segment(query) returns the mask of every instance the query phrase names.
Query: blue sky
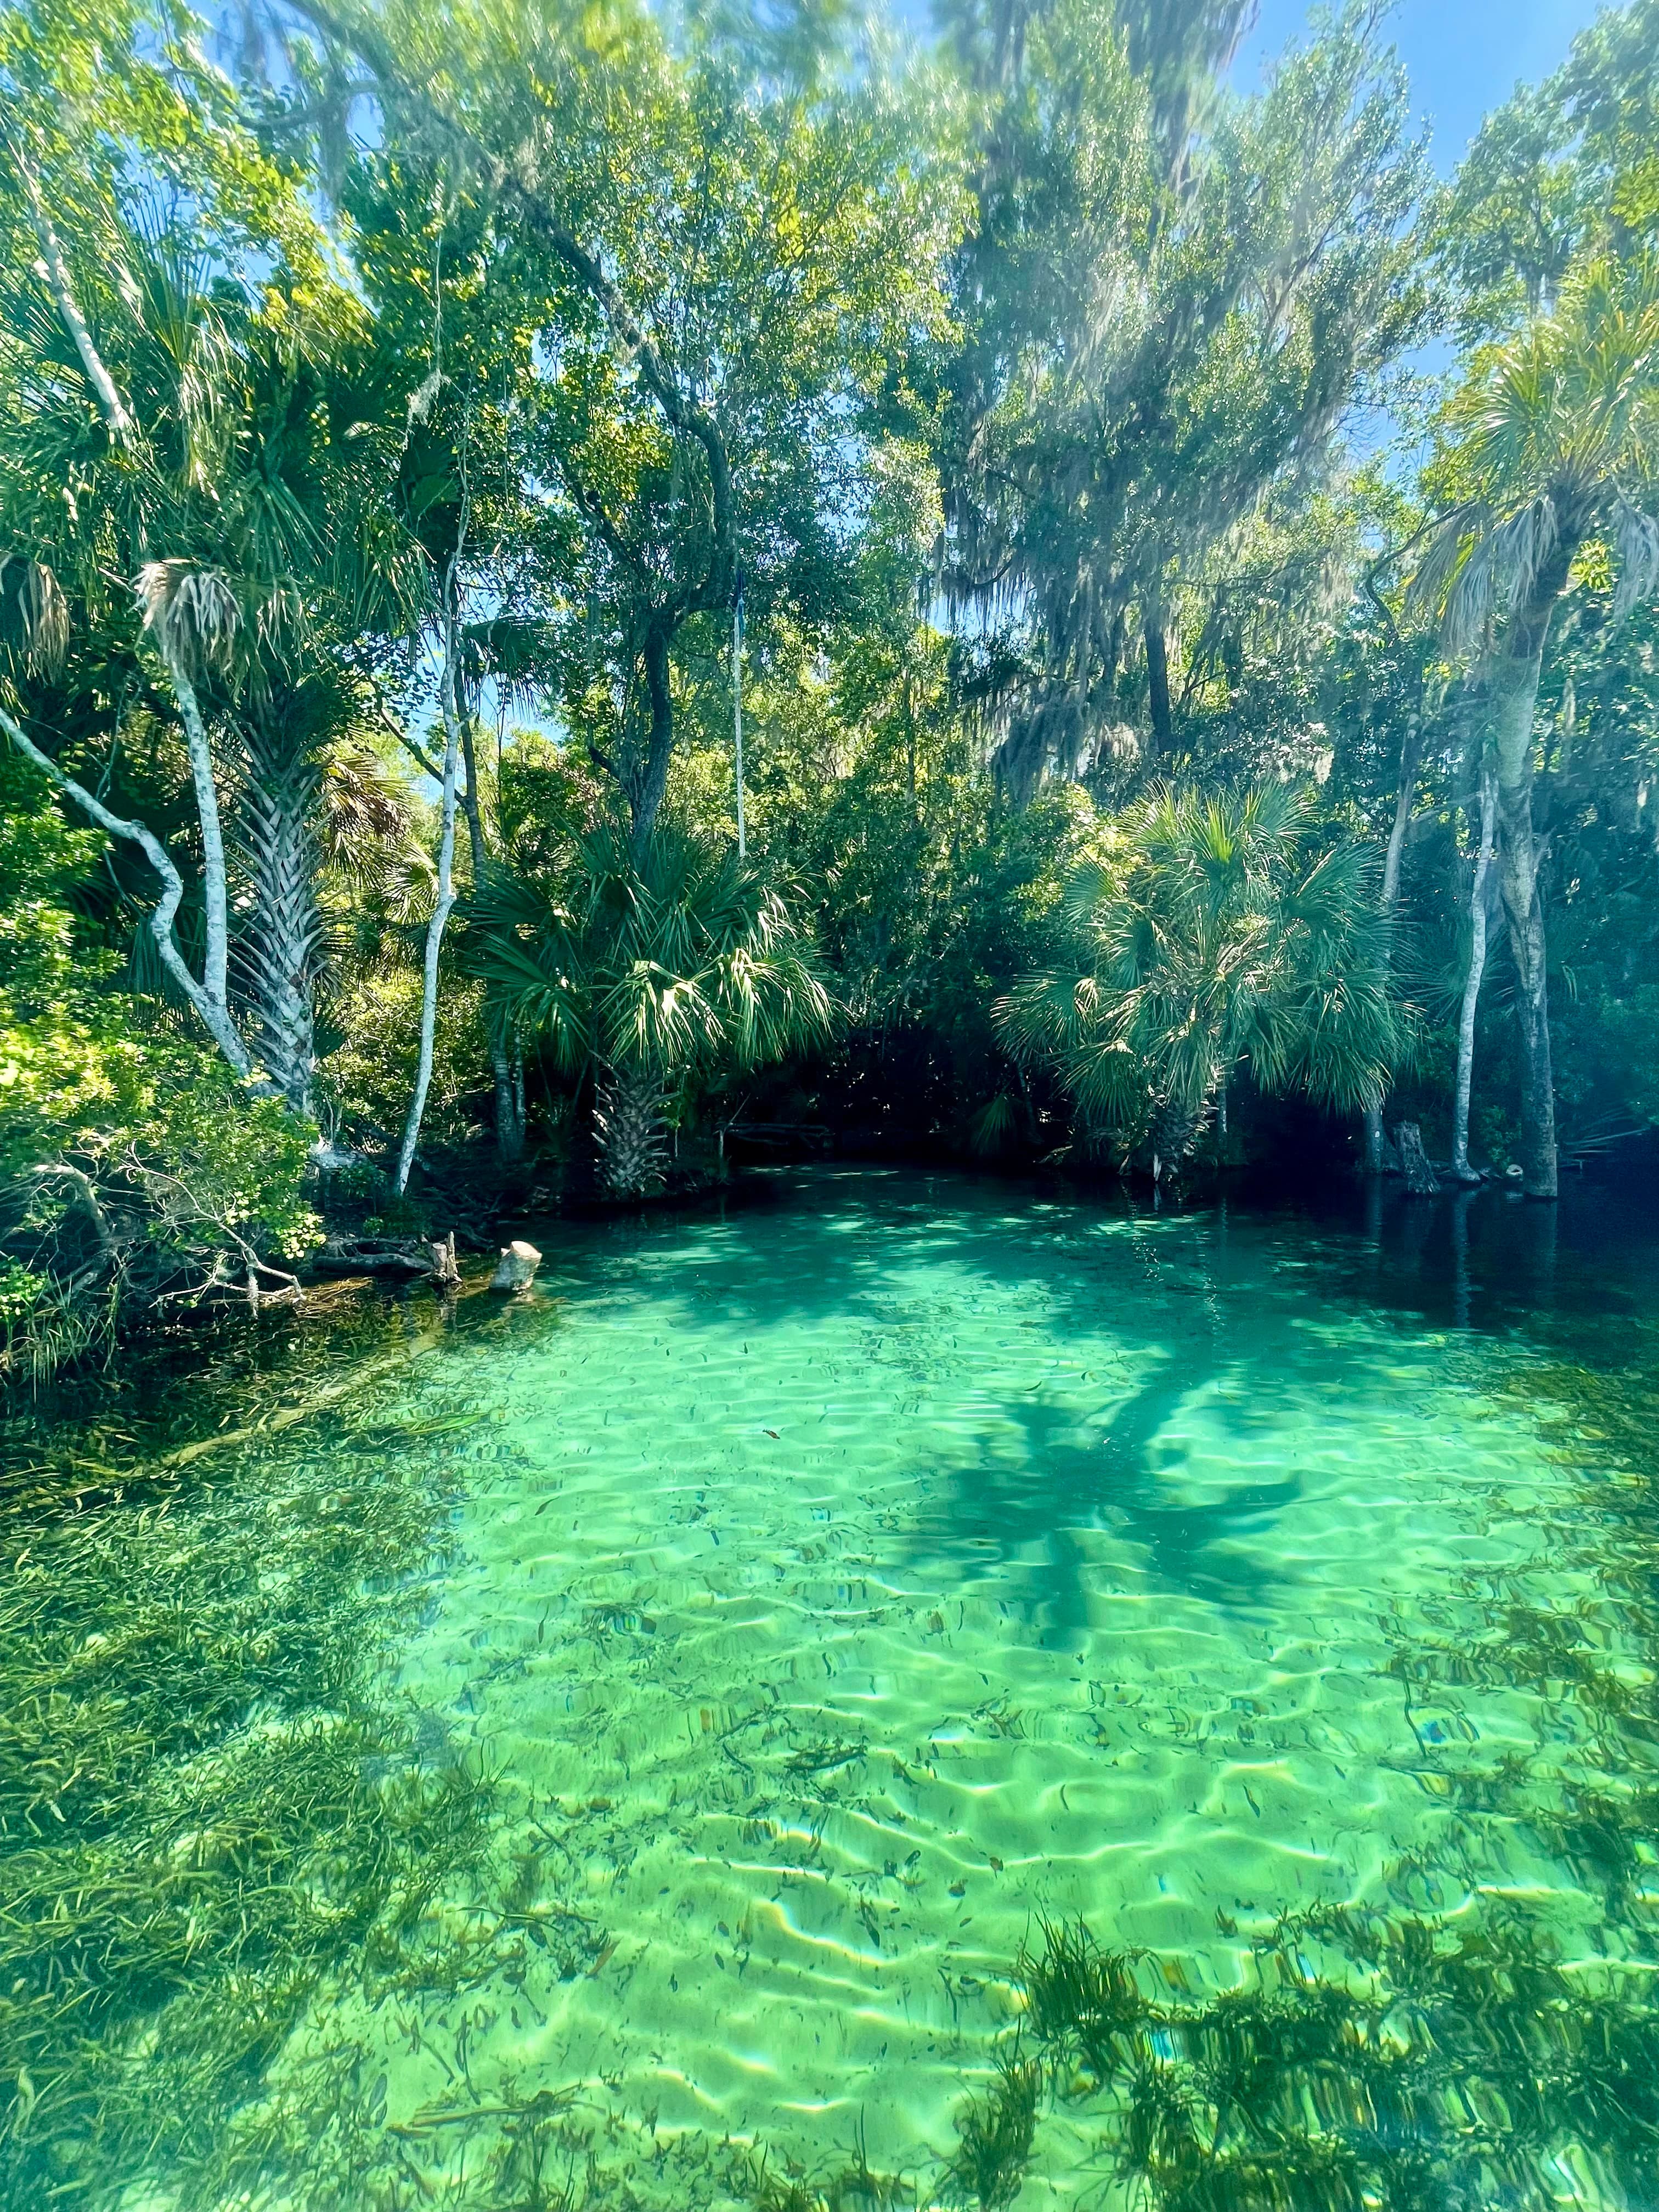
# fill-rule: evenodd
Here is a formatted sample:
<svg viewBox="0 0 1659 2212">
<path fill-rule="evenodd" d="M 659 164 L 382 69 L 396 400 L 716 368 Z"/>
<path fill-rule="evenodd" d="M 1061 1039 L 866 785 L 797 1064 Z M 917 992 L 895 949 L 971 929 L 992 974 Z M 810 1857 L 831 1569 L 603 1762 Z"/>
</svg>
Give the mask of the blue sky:
<svg viewBox="0 0 1659 2212">
<path fill-rule="evenodd" d="M 1518 81 L 1534 82 L 1547 75 L 1565 58 L 1574 34 L 1601 12 L 1596 0 L 1399 0 L 1389 26 L 1408 73 L 1414 109 L 1431 122 L 1433 159 L 1443 174 L 1453 168 L 1485 114 L 1506 99 Z M 1241 87 L 1257 82 L 1263 65 L 1304 29 L 1309 11 L 1304 0 L 1261 0 L 1259 24 L 1241 51 L 1235 74 Z"/>
</svg>

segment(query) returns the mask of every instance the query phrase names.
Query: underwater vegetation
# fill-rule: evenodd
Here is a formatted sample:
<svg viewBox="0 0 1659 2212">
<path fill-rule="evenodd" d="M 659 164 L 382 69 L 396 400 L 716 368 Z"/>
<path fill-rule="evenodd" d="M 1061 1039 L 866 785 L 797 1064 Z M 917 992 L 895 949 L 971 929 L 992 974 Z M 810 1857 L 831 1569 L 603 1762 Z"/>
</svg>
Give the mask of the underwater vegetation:
<svg viewBox="0 0 1659 2212">
<path fill-rule="evenodd" d="M 1045 1920 L 1013 1971 L 1026 2008 L 998 2079 L 958 2117 L 962 2147 L 946 2175 L 946 2198 L 986 2212 L 1013 2203 L 1042 2148 L 1038 2094 L 1096 2125 L 1103 2167 L 1158 2212 L 1443 2212 L 1562 2201 L 1652 2204 L 1659 2197 L 1658 1789 L 1651 1785 L 1653 1684 L 1659 1680 L 1659 1608 L 1655 1573 L 1659 1413 L 1651 1331 L 1621 1366 L 1565 1359 L 1515 1378 L 1571 1464 L 1586 1468 L 1597 1507 L 1596 1580 L 1641 1663 L 1615 1665 L 1594 1612 L 1509 1607 L 1492 1638 L 1402 1642 L 1391 1671 L 1411 1689 L 1522 1684 L 1573 1709 L 1601 1784 L 1546 1790 L 1524 1759 L 1448 1761 L 1430 1776 L 1456 1821 L 1528 1823 L 1597 1901 L 1595 1956 L 1569 1955 L 1541 1912 L 1473 1889 L 1467 1905 L 1440 1916 L 1326 1907 L 1283 1916 L 1247 1944 L 1237 1986 L 1193 1995 L 1184 1962 L 1109 1947 L 1080 1920 Z"/>
<path fill-rule="evenodd" d="M 439 1555 L 447 1522 L 442 1496 L 418 1468 L 400 1482 L 347 1450 L 320 1487 L 313 1452 L 293 1449 L 267 1455 L 264 1495 L 181 1490 L 9 1519 L 10 1572 L 0 1599 L 0 2039 L 9 2095 L 0 2120 L 0 2202 L 93 2204 L 143 2155 L 164 2154 L 181 2171 L 208 2152 L 231 2112 L 247 2101 L 318 1980 L 346 1947 L 360 1947 L 366 1972 L 396 1978 L 418 1970 L 407 1948 L 433 1899 L 482 1843 L 484 1796 L 477 1775 L 415 1759 L 411 1720 L 375 1694 L 375 1663 L 411 1603 L 406 1578 Z"/>
<path fill-rule="evenodd" d="M 1017 2049 L 1001 2058 L 995 2083 L 985 2097 L 970 2102 L 958 2119 L 959 2148 L 945 2172 L 945 2194 L 949 2203 L 998 2212 L 1012 2204 L 1021 2191 L 1035 2134 L 1044 2070 L 1038 2062 L 1021 2058 Z"/>
<path fill-rule="evenodd" d="M 1030 1873 L 994 1948 L 1009 1987 L 945 2050 L 957 2123 L 883 2132 L 873 2171 L 861 2126 L 763 2141 L 713 2121 L 656 2131 L 610 2089 L 605 2009 L 633 2004 L 554 1795 L 525 1819 L 515 1768 L 462 1751 L 451 1723 L 395 1687 L 403 1656 L 458 1568 L 461 1510 L 482 1465 L 518 1450 L 510 1431 L 449 1384 L 428 1421 L 400 1347 L 384 1391 L 366 1357 L 295 1394 L 293 1373 L 235 1376 L 228 1403 L 173 1412 L 149 1439 L 64 1425 L 0 1503 L 0 2205 L 103 2212 L 1017 2212 L 1057 2191 L 1120 2212 L 1541 2212 L 1551 2204 L 1642 2207 L 1659 2202 L 1659 1797 L 1651 1753 L 1659 1635 L 1652 1341 L 1613 1368 L 1606 1334 L 1514 1372 L 1572 1479 L 1528 1539 L 1542 1562 L 1469 1589 L 1452 1568 L 1393 1623 L 1385 1686 L 1407 1781 L 1431 1806 L 1430 1823 L 1354 1904 L 1281 1913 L 1271 1891 L 1189 1950 L 1134 1950 L 1105 1910 L 1042 1918 L 1045 1872 Z M 678 1632 L 671 1593 L 568 1596 L 572 1674 L 627 1643 L 630 1667 L 672 1651 Z M 854 1765 L 865 1748 L 827 1711 L 791 1740 L 777 1771 L 804 1796 Z M 593 2007 L 600 2065 L 535 2029 L 554 1981 Z M 513 1644 L 490 1659 L 516 1685 Z"/>
<path fill-rule="evenodd" d="M 915 2181 L 908 2176 L 878 2173 L 869 2164 L 861 2118 L 849 2153 L 832 2162 L 830 2171 L 821 2179 L 775 2167 L 764 2152 L 729 2179 L 736 2193 L 757 2212 L 910 2212 L 920 2202 Z"/>
<path fill-rule="evenodd" d="M 386 1658 L 420 1611 L 449 1548 L 453 1492 L 441 1432 L 318 1419 L 313 1402 L 281 1411 L 228 1481 L 192 1450 L 118 1467 L 82 1450 L 67 1467 L 48 1455 L 0 1499 L 7 1572 L 0 1590 L 0 2204 L 92 2209 L 161 2171 L 179 2209 L 295 2199 L 270 2180 L 303 2172 L 307 2212 L 425 2202 L 459 2133 L 484 2134 L 458 2203 L 545 2212 L 580 2201 L 583 2182 L 561 2137 L 557 2100 L 544 2089 L 389 2127 L 385 2075 L 369 2072 L 362 2039 L 343 2029 L 274 2069 L 303 2013 L 337 2017 L 339 1999 L 418 2008 L 521 1967 L 526 1942 L 557 1954 L 586 1931 L 538 1899 L 534 1870 L 492 1863 L 490 1781 L 386 1686 Z"/>
<path fill-rule="evenodd" d="M 1082 1923 L 1043 1924 L 1041 1947 L 1019 1962 L 1029 2008 L 1024 2027 L 1044 2062 L 1011 2062 L 989 2094 L 963 2118 L 962 2202 L 989 2209 L 1015 2201 L 1032 2150 L 1037 2078 L 1057 2100 L 1097 2111 L 1106 2160 L 1168 2212 L 1389 2212 L 1528 2202 L 1549 2181 L 1582 2185 L 1589 2173 L 1632 2203 L 1650 2202 L 1659 2177 L 1659 2020 L 1650 1970 L 1638 1966 L 1591 1989 L 1520 1916 L 1429 1923 L 1331 1910 L 1285 1917 L 1250 1948 L 1243 1981 L 1212 1996 L 1173 2000 L 1155 1960 L 1103 1948 Z"/>
</svg>

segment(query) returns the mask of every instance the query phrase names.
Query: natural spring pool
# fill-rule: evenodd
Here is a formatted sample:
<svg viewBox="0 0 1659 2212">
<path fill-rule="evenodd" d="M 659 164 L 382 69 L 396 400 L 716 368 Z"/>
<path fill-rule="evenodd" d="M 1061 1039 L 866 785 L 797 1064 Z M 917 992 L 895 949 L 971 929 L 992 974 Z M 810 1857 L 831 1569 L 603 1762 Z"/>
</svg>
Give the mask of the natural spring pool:
<svg viewBox="0 0 1659 2212">
<path fill-rule="evenodd" d="M 10 2206 L 611 2208 L 968 2206 L 1642 2206 L 1659 2185 L 1659 1236 L 1620 1193 L 1573 1191 L 1558 1215 L 1493 1194 L 1312 1219 L 1223 1207 L 1177 1215 L 957 1176 L 829 1170 L 757 1179 L 745 1200 L 710 1212 L 546 1230 L 542 1278 L 524 1300 L 347 1300 L 319 1324 L 73 1426 L 9 1431 L 0 1741 L 0 2202 Z"/>
</svg>

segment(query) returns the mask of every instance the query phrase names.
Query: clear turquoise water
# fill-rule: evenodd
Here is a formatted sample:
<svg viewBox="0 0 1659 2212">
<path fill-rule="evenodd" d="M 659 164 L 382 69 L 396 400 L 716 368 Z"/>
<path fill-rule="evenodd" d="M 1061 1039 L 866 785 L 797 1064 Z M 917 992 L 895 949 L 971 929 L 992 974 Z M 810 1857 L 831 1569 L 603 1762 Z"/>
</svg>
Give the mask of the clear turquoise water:
<svg viewBox="0 0 1659 2212">
<path fill-rule="evenodd" d="M 1652 1370 L 1653 1249 L 1628 1222 L 1575 1232 L 1502 1200 L 1331 1226 L 1223 1210 L 1172 1218 L 953 1177 L 823 1170 L 721 1212 L 548 1231 L 543 1276 L 526 1299 L 408 1309 L 393 1334 L 306 1350 L 252 1431 L 198 1453 L 171 1514 L 187 1522 L 203 1484 L 279 1577 L 282 1543 L 259 1529 L 275 1488 L 327 1486 L 335 1462 L 422 1473 L 445 1497 L 448 1548 L 376 1662 L 377 1693 L 407 1717 L 410 1762 L 486 1778 L 488 1851 L 422 1908 L 428 1921 L 535 1933 L 458 1987 L 363 1978 L 357 1930 L 316 1971 L 220 2132 L 317 2092 L 316 2056 L 372 2088 L 373 2136 L 405 2178 L 362 2179 L 359 2201 L 725 2207 L 800 2176 L 806 2203 L 854 2151 L 922 2205 L 945 2199 L 965 2103 L 1023 2037 L 1022 1952 L 1042 1922 L 1079 1918 L 1182 2003 L 1246 1987 L 1275 1923 L 1322 1905 L 1458 1934 L 1516 1914 L 1591 1997 L 1640 1979 L 1653 1954 L 1654 1568 L 1659 1561 L 1632 1392 Z M 306 2166 L 325 2129 L 315 2117 L 223 2185 L 168 2154 L 167 2084 L 147 2057 L 158 2118 L 149 2155 L 117 2177 L 126 2205 L 333 2203 Z M 1056 2077 L 1043 2098 L 1018 2206 L 1154 2202 L 1107 2156 L 1109 2112 Z M 1643 2168 L 1564 2102 L 1520 2185 L 1475 2164 L 1444 2203 L 1628 2203 Z M 501 2148 L 539 2095 L 549 2160 L 528 2182 Z M 167 2033 L 164 2002 L 101 2031 L 115 2040 Z M 1584 1807 L 1613 1804 L 1619 1849 L 1584 1846 Z"/>
</svg>

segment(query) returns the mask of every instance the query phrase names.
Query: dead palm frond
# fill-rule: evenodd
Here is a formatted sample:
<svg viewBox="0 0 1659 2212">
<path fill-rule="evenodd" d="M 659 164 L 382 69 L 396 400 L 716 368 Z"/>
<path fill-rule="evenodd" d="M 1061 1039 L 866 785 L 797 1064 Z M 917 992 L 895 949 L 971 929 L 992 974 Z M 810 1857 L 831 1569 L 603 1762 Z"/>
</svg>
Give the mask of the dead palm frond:
<svg viewBox="0 0 1659 2212">
<path fill-rule="evenodd" d="M 135 586 L 145 629 L 153 635 L 169 663 L 176 662 L 193 675 L 223 672 L 230 668 L 243 629 L 242 611 L 237 594 L 222 572 L 179 558 L 153 560 L 141 568 Z"/>
<path fill-rule="evenodd" d="M 0 647 L 36 674 L 53 674 L 62 668 L 70 643 L 70 619 L 65 597 L 50 566 L 17 553 L 0 551 Z"/>
</svg>

